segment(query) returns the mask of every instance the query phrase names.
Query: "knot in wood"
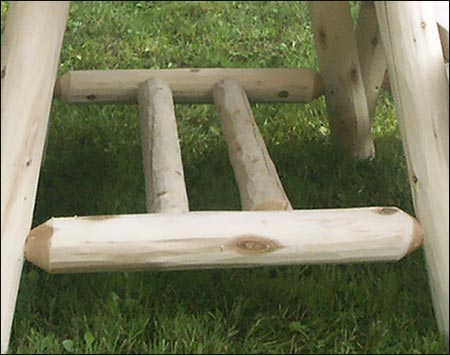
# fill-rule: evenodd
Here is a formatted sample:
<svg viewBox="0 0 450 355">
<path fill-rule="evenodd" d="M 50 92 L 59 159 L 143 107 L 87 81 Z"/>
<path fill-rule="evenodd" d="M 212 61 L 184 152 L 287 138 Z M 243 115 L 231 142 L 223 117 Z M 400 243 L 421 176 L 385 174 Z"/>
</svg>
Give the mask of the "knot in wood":
<svg viewBox="0 0 450 355">
<path fill-rule="evenodd" d="M 384 215 L 390 215 L 394 214 L 398 212 L 398 209 L 390 207 L 384 207 L 379 210 L 379 214 Z"/>
<path fill-rule="evenodd" d="M 280 248 L 280 245 L 275 241 L 267 238 L 255 236 L 241 236 L 236 239 L 234 243 L 234 247 L 238 252 L 246 254 L 262 254 L 274 251 Z"/>
<path fill-rule="evenodd" d="M 282 90 L 278 92 L 277 96 L 280 98 L 287 98 L 289 96 L 289 92 L 285 90 Z"/>
</svg>

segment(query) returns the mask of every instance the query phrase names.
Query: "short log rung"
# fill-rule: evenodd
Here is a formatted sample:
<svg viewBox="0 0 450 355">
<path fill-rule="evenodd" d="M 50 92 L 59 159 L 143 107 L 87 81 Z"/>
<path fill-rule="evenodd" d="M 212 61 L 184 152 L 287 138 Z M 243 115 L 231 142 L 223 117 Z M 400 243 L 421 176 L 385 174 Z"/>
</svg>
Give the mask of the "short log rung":
<svg viewBox="0 0 450 355">
<path fill-rule="evenodd" d="M 187 192 L 184 179 L 184 175 L 174 107 L 171 89 L 165 82 L 155 79 L 149 79 L 140 86 L 138 95 L 144 168 L 146 187 L 146 200 L 148 212 L 157 212 L 161 213 L 172 212 L 189 212 Z"/>
<path fill-rule="evenodd" d="M 258 128 L 245 91 L 237 81 L 223 80 L 216 84 L 213 90 L 214 101 L 221 117 L 223 132 L 228 149 L 229 156 L 240 192 L 241 200 L 243 210 L 291 210 L 292 207 L 285 193 L 273 162 L 270 157 L 262 136 Z"/>
<path fill-rule="evenodd" d="M 240 193 L 243 210 L 293 210 L 285 193 L 273 162 L 270 157 L 266 146 L 254 118 L 246 93 L 238 82 L 227 80 L 222 80 L 213 87 L 213 97 L 221 118 L 224 136 Z M 173 100 L 171 88 L 162 80 L 151 78 L 139 86 L 138 97 L 146 189 L 147 211 L 160 213 L 171 212 L 189 212 L 188 201 L 185 183 Z"/>
</svg>

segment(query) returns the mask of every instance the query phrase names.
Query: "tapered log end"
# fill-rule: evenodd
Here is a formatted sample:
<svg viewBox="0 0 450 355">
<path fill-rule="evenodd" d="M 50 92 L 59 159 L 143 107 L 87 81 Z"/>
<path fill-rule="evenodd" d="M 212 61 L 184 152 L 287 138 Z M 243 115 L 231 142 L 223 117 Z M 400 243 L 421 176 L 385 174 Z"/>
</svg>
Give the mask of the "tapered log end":
<svg viewBox="0 0 450 355">
<path fill-rule="evenodd" d="M 51 240 L 54 231 L 53 229 L 52 222 L 51 220 L 33 229 L 30 233 L 26 241 L 25 248 L 25 257 L 28 261 L 37 266 L 49 272 L 50 272 L 49 261 L 49 255 Z"/>
<path fill-rule="evenodd" d="M 71 78 L 71 73 L 70 71 L 65 74 L 56 80 L 55 86 L 54 89 L 54 97 L 55 97 L 61 100 L 67 101 L 70 92 Z"/>
<path fill-rule="evenodd" d="M 417 219 L 412 217 L 413 219 L 413 234 L 411 242 L 407 252 L 407 254 L 409 254 L 413 252 L 419 248 L 423 243 L 424 239 L 424 233 L 423 229 Z"/>
<path fill-rule="evenodd" d="M 367 160 L 371 160 L 375 158 L 375 148 L 373 144 L 374 143 L 372 143 L 360 151 L 356 152 L 355 157 L 357 159 L 361 161 Z"/>
</svg>

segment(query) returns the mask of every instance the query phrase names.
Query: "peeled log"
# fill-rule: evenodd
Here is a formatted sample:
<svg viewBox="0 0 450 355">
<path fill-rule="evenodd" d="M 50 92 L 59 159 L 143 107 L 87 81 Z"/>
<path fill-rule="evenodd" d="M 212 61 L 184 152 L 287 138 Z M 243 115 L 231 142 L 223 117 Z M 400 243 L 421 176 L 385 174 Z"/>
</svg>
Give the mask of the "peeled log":
<svg viewBox="0 0 450 355">
<path fill-rule="evenodd" d="M 69 7 L 69 1 L 23 1 L 12 1 L 8 13 L 1 45 L 1 209 L 1 354 L 7 352 L 11 328 L 22 269 L 24 244 L 31 227 L 37 187 L 55 82 Z"/>
<path fill-rule="evenodd" d="M 370 208 L 286 211 L 260 211 L 192 212 L 181 214 L 151 214 L 66 218 L 54 218 L 32 230 L 26 243 L 26 259 L 51 273 L 156 270 L 176 270 L 300 264 L 370 262 L 379 261 L 396 261 L 419 247 L 422 242 L 423 234 L 420 226 L 414 218 L 399 209 L 390 207 L 374 207 Z"/>
<path fill-rule="evenodd" d="M 354 23 L 351 16 L 349 1 L 310 1 L 309 5 L 311 21 L 316 47 L 319 65 L 325 88 L 325 95 L 332 137 L 337 147 L 350 156 L 361 160 L 370 158 L 376 155 L 372 135 L 372 124 L 369 114 L 360 61 L 354 30 Z"/>
<path fill-rule="evenodd" d="M 270 157 L 263 139 L 257 126 L 246 94 L 238 82 L 226 80 L 218 83 L 213 90 L 214 101 L 219 111 L 222 123 L 223 132 L 228 148 L 228 152 L 240 192 L 241 200 L 243 210 L 291 210 L 292 207 L 285 193 L 275 167 Z"/>
<path fill-rule="evenodd" d="M 163 81 L 151 79 L 140 85 L 138 97 L 139 101 L 140 121 L 146 188 L 147 211 L 152 212 L 189 212 L 188 201 L 184 177 L 180 146 L 178 138 L 177 126 L 171 89 Z"/>
<path fill-rule="evenodd" d="M 449 337 L 449 88 L 444 65 L 441 46 L 432 2 L 422 1 L 415 2 L 389 1 L 376 1 L 376 10 L 397 112 L 399 126 L 405 152 L 415 211 L 425 233 L 424 251 L 436 317 L 440 331 L 448 341 Z"/>
<path fill-rule="evenodd" d="M 238 80 L 246 91 L 251 102 L 308 102 L 323 94 L 323 84 L 321 76 L 315 71 L 311 69 L 295 68 L 248 69 L 238 68 L 194 68 L 192 69 L 103 70 L 87 71 L 71 71 L 63 75 L 57 82 L 55 89 L 55 96 L 69 103 L 136 103 L 138 86 L 145 81 L 151 78 L 163 80 L 170 86 L 176 103 L 212 103 L 212 89 L 219 80 Z"/>
<path fill-rule="evenodd" d="M 387 69 L 384 52 L 380 37 L 374 1 L 363 1 L 361 4 L 357 25 L 355 29 L 355 35 L 359 56 L 362 76 L 366 95 L 369 118 L 373 125 L 376 106 L 384 78 Z"/>
</svg>

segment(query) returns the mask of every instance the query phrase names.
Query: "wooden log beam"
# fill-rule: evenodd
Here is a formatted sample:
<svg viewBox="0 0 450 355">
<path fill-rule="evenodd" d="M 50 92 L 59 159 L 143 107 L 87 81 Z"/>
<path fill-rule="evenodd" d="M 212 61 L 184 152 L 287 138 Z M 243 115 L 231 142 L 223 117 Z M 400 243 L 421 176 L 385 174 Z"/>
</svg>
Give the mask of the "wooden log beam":
<svg viewBox="0 0 450 355">
<path fill-rule="evenodd" d="M 445 62 L 448 63 L 449 61 L 449 31 L 440 25 L 438 25 L 438 30 L 439 32 L 442 49 L 443 57 Z"/>
<path fill-rule="evenodd" d="M 375 8 L 374 1 L 363 1 L 361 4 L 357 25 L 355 28 L 355 35 L 364 86 L 367 103 L 369 118 L 372 125 L 374 120 L 375 110 L 379 95 L 387 68 L 382 44 L 380 38 Z"/>
<path fill-rule="evenodd" d="M 369 114 L 357 46 L 354 31 L 354 25 L 350 11 L 349 1 L 310 1 L 309 6 L 318 59 L 325 87 L 325 95 L 332 137 L 337 148 L 352 157 L 359 159 L 365 159 L 373 157 L 375 152 L 372 136 L 372 126 Z"/>
<path fill-rule="evenodd" d="M 172 69 L 150 70 L 114 70 L 92 71 L 71 71 L 62 76 L 57 82 L 55 89 L 55 96 L 69 103 L 136 103 L 138 86 L 152 77 L 166 82 L 173 92 L 175 103 L 212 103 L 212 88 L 218 81 L 226 79 L 239 81 L 249 95 L 250 102 L 308 102 L 323 94 L 323 85 L 320 75 L 312 69 L 232 69 L 209 68 L 205 69 Z"/>
<path fill-rule="evenodd" d="M 26 243 L 26 259 L 50 273 L 155 270 L 174 270 L 300 264 L 369 262 L 380 261 L 395 261 L 419 247 L 423 241 L 421 228 L 415 219 L 397 208 L 387 207 L 323 210 L 240 212 L 242 211 L 198 212 L 172 215 L 166 214 L 152 214 L 67 218 L 54 218 L 32 230 Z"/>
<path fill-rule="evenodd" d="M 376 1 L 376 9 L 398 116 L 399 125 L 407 160 L 410 181 L 416 214 L 425 232 L 425 241 L 424 246 L 429 278 L 437 320 L 440 330 L 448 339 L 449 333 L 449 117 L 449 88 L 442 57 L 442 51 L 435 19 L 431 2 L 423 1 Z"/>
<path fill-rule="evenodd" d="M 171 89 L 162 81 L 154 79 L 149 79 L 140 86 L 138 95 L 143 156 L 146 185 L 146 202 L 148 211 L 164 213 L 171 212 L 189 212 L 180 146 L 178 138 L 177 126 Z"/>
<path fill-rule="evenodd" d="M 270 157 L 269 153 L 254 118 L 253 113 L 245 92 L 238 82 L 228 80 L 218 82 L 213 91 L 214 101 L 219 111 L 224 137 L 227 144 L 229 156 L 240 192 L 242 206 L 243 210 L 290 210 L 292 207 L 285 193 L 277 173 L 276 168 Z"/>
<path fill-rule="evenodd" d="M 433 5 L 436 21 L 438 25 L 438 29 L 440 37 L 443 53 L 444 59 L 448 64 L 449 58 L 449 1 L 433 1 Z"/>
<path fill-rule="evenodd" d="M 41 162 L 60 53 L 69 7 L 69 1 L 14 2 L 10 4 L 4 33 L 2 38 L 1 57 L 1 238 L 1 354 L 7 352 L 11 328 L 23 262 L 23 255 L 25 240 L 30 231 Z"/>
</svg>

